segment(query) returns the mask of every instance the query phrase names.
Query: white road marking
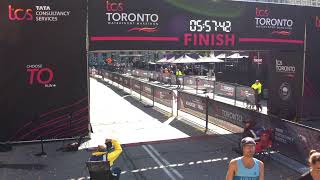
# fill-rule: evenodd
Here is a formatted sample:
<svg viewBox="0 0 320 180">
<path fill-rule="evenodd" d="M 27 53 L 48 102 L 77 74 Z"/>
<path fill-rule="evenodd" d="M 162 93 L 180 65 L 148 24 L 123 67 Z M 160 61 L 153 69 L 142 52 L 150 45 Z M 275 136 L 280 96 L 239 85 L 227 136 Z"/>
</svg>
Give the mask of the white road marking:
<svg viewBox="0 0 320 180">
<path fill-rule="evenodd" d="M 171 167 L 169 162 L 161 156 L 159 152 L 151 145 L 148 145 L 148 146 L 156 155 L 159 158 L 164 162 L 166 166 L 169 166 L 172 171 L 181 179 L 185 179 L 184 178 L 178 171 Z"/>
<path fill-rule="evenodd" d="M 143 145 L 142 146 L 145 150 L 152 158 L 160 167 L 164 167 L 162 168 L 165 172 L 172 180 L 176 180 L 176 179 L 170 171 L 168 171 L 168 169 L 161 163 L 159 159 L 157 159 L 153 153 L 146 147 L 148 146 Z"/>
</svg>

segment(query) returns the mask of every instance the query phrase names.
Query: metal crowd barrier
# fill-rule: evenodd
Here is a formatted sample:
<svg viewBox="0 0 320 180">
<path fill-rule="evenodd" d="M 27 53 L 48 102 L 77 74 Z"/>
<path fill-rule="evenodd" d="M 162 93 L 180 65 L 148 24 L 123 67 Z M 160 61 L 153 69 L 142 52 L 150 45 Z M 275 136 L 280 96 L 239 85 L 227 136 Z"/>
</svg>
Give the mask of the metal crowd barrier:
<svg viewBox="0 0 320 180">
<path fill-rule="evenodd" d="M 273 139 L 276 150 L 288 157 L 295 159 L 303 163 L 308 157 L 308 153 L 310 149 L 319 149 L 320 145 L 319 141 L 320 135 L 320 130 L 307 126 L 293 122 L 270 115 L 265 115 L 260 113 L 213 100 L 205 97 L 180 91 L 178 93 L 178 98 L 177 113 L 180 111 L 191 114 L 206 121 L 206 132 L 208 129 L 208 122 L 210 122 L 226 129 L 230 130 L 235 133 L 243 133 L 244 122 L 249 121 L 254 121 L 256 125 L 255 128 L 262 129 L 271 129 L 273 133 Z"/>
<path fill-rule="evenodd" d="M 114 81 L 116 83 L 119 85 L 117 86 L 120 90 L 120 84 L 122 87 L 122 89 L 126 88 L 130 89 L 131 95 L 133 91 L 138 94 L 139 94 L 139 99 L 141 102 L 143 96 L 151 100 L 152 100 L 152 106 L 150 107 L 153 107 L 155 102 L 171 108 L 171 113 L 173 116 L 173 94 L 174 94 L 172 90 L 160 87 L 147 83 L 145 83 L 134 78 L 113 72 L 110 72 L 106 70 L 104 70 L 100 69 L 99 72 L 103 79 L 105 78 L 111 80 L 112 85 Z M 150 77 L 150 73 L 146 71 L 142 71 L 132 70 L 132 75 L 135 76 L 140 77 L 141 74 L 142 76 L 143 77 Z M 129 70 L 125 70 L 126 73 Z"/>
<path fill-rule="evenodd" d="M 253 105 L 255 104 L 255 100 L 254 91 L 250 87 L 237 84 L 228 83 L 222 82 L 218 82 L 200 77 L 194 76 L 181 76 L 180 81 L 183 90 L 187 87 L 196 90 L 195 94 L 202 93 L 213 93 L 213 97 L 217 95 L 235 100 L 234 101 L 235 106 L 238 101 L 242 101 L 248 104 Z M 158 81 L 165 84 L 172 85 L 177 85 L 177 79 L 175 75 L 162 73 L 161 72 L 149 71 L 137 69 L 124 69 L 124 73 L 125 72 L 135 77 L 143 78 L 147 78 L 151 81 Z"/>
</svg>

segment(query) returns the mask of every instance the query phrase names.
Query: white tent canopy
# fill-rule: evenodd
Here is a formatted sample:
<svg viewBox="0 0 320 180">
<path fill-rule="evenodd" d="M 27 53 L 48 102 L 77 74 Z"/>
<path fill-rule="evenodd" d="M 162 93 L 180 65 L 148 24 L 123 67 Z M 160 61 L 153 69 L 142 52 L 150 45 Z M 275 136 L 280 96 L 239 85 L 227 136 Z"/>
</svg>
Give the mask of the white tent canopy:
<svg viewBox="0 0 320 180">
<path fill-rule="evenodd" d="M 173 57 L 171 59 L 163 58 L 157 61 L 158 64 L 162 64 L 171 63 L 176 59 Z"/>
<path fill-rule="evenodd" d="M 165 62 L 167 63 L 171 63 L 175 61 L 175 57 L 173 57 L 169 59 Z"/>
<path fill-rule="evenodd" d="M 203 57 L 201 55 L 199 59 L 197 59 L 198 63 L 213 63 L 224 62 L 224 61 L 213 56 L 207 57 Z"/>
<path fill-rule="evenodd" d="M 192 58 L 187 55 L 183 56 L 181 56 L 181 57 L 171 62 L 172 63 L 176 64 L 191 63 L 198 63 L 198 61 L 197 60 Z"/>
<path fill-rule="evenodd" d="M 249 57 L 245 55 L 240 55 L 240 53 L 235 53 L 227 57 L 229 59 L 240 59 L 245 57 L 245 58 Z"/>
<path fill-rule="evenodd" d="M 234 53 L 228 56 L 228 54 L 226 53 L 222 53 L 216 56 L 215 55 L 214 53 L 211 53 L 209 57 L 204 56 L 200 56 L 198 59 L 194 59 L 187 55 L 184 55 L 176 59 L 175 57 L 169 58 L 171 59 L 163 58 L 157 61 L 157 63 L 161 63 L 164 64 L 169 63 L 176 64 L 201 63 L 215 63 L 224 62 L 225 59 L 237 59 L 248 58 L 249 56 L 244 54 L 236 53 Z"/>
<path fill-rule="evenodd" d="M 157 63 L 165 63 L 167 60 L 167 58 L 163 58 L 159 60 L 158 59 Z"/>
<path fill-rule="evenodd" d="M 223 59 L 226 58 L 226 54 L 225 53 L 221 53 L 223 54 L 219 54 L 218 56 L 214 56 L 219 59 Z"/>
</svg>

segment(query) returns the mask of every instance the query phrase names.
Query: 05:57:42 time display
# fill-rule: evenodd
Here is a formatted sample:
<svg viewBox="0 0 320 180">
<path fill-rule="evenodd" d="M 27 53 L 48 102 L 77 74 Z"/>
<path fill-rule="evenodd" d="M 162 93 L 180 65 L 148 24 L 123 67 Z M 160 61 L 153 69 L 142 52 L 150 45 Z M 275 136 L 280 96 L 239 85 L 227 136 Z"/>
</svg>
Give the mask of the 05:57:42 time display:
<svg viewBox="0 0 320 180">
<path fill-rule="evenodd" d="M 227 32 L 231 32 L 231 21 L 224 21 L 208 20 L 202 21 L 204 20 L 190 20 L 190 31 L 193 32 L 209 32 L 216 31 L 214 32 L 220 31 Z"/>
</svg>

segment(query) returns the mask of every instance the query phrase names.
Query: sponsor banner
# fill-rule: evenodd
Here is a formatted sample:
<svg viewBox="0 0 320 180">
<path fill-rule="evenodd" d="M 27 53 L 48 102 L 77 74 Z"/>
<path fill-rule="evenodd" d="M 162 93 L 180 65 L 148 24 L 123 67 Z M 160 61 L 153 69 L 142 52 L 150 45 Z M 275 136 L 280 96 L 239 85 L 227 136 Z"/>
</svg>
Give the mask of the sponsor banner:
<svg viewBox="0 0 320 180">
<path fill-rule="evenodd" d="M 234 98 L 235 94 L 235 87 L 232 85 L 219 82 L 216 82 L 215 85 L 216 89 L 215 87 L 215 93 L 219 95 L 223 95 L 222 96 Z"/>
<path fill-rule="evenodd" d="M 106 71 L 102 69 L 101 71 L 100 69 L 100 74 L 102 77 L 103 79 L 103 77 L 106 78 L 106 74 L 105 76 Z"/>
<path fill-rule="evenodd" d="M 137 69 L 135 72 L 135 75 L 138 77 L 142 76 L 140 74 L 141 70 Z"/>
<path fill-rule="evenodd" d="M 122 85 L 123 85 L 124 80 L 122 75 L 119 75 L 119 84 Z"/>
<path fill-rule="evenodd" d="M 42 139 L 63 138 L 69 138 L 81 135 L 89 135 L 88 126 L 89 121 L 88 112 L 88 89 L 87 85 L 88 75 L 88 70 L 86 58 L 86 25 L 87 1 L 83 0 L 72 0 L 68 1 L 58 0 L 54 1 L 12 0 L 9 1 L 0 1 L 0 60 L 1 58 L 0 67 L 2 75 L 0 76 L 1 92 L 1 99 L 0 103 L 1 113 L 0 118 L 4 120 L 1 125 L 0 136 L 0 141 L 29 141 Z M 91 74 L 98 72 L 93 69 Z M 73 121 L 69 127 L 70 119 Z M 72 112 L 76 114 L 71 116 Z"/>
<path fill-rule="evenodd" d="M 110 73 L 106 71 L 104 73 L 104 78 L 109 79 L 110 79 Z"/>
<path fill-rule="evenodd" d="M 307 158 L 309 150 L 312 149 L 316 149 L 320 148 L 318 141 L 320 140 L 320 131 L 315 129 L 288 121 L 249 110 L 218 102 L 210 99 L 208 102 L 208 120 L 213 123 L 237 133 L 243 133 L 244 122 L 249 121 L 255 122 L 255 126 L 254 129 L 258 131 L 270 129 L 273 132 L 274 140 L 273 144 L 275 149 L 280 151 L 283 154 L 304 163 Z M 182 92 L 179 92 L 179 110 L 181 110 L 205 120 L 205 104 L 206 98 Z"/>
<path fill-rule="evenodd" d="M 137 80 L 133 79 L 131 79 L 132 90 L 139 94 L 140 94 L 141 86 L 141 82 Z"/>
<path fill-rule="evenodd" d="M 153 79 L 154 75 L 154 71 L 148 71 L 148 78 Z"/>
<path fill-rule="evenodd" d="M 157 81 L 162 82 L 162 77 L 161 74 L 163 73 L 157 72 L 156 71 L 155 77 Z"/>
<path fill-rule="evenodd" d="M 208 92 L 212 92 L 214 89 L 214 81 L 202 79 L 198 79 L 198 89 L 204 89 Z"/>
<path fill-rule="evenodd" d="M 264 59 L 259 58 L 261 59 L 254 58 L 253 61 L 254 62 L 258 64 L 262 64 L 263 60 Z"/>
<path fill-rule="evenodd" d="M 271 129 L 273 130 L 274 137 L 275 141 L 274 146 L 278 150 L 283 154 L 293 159 L 295 159 L 303 163 L 305 163 L 308 158 L 308 154 L 311 149 L 319 149 L 319 143 L 317 143 L 320 138 L 320 131 L 306 126 L 281 119 L 277 117 L 269 116 L 261 114 L 254 112 L 252 115 L 252 119 L 256 121 L 258 128 Z"/>
<path fill-rule="evenodd" d="M 142 83 L 142 89 L 141 94 L 146 97 L 152 100 L 153 98 L 153 87 L 151 85 L 144 83 Z"/>
<path fill-rule="evenodd" d="M 306 22 L 307 22 L 307 27 L 306 55 L 304 81 L 304 88 L 302 106 L 302 118 L 307 119 L 320 120 L 320 115 L 319 107 L 318 105 L 320 101 L 320 88 L 319 73 L 320 61 L 319 63 L 320 56 L 320 52 L 318 46 L 320 42 L 320 14 L 318 8 L 309 8 L 308 13 L 309 17 Z"/>
<path fill-rule="evenodd" d="M 134 73 L 135 75 L 135 70 L 133 69 L 131 70 L 129 75 L 135 76 Z"/>
<path fill-rule="evenodd" d="M 114 73 L 111 74 L 113 74 L 112 78 L 112 82 L 113 81 L 117 83 L 119 83 L 119 75 Z"/>
<path fill-rule="evenodd" d="M 143 75 L 142 71 L 144 71 L 139 69 L 137 70 L 136 71 L 136 76 L 138 77 L 142 77 Z"/>
<path fill-rule="evenodd" d="M 142 75 L 141 71 L 143 70 L 138 70 L 140 69 L 136 70 L 136 75 L 137 77 L 141 77 Z"/>
<path fill-rule="evenodd" d="M 138 77 L 138 70 L 133 70 L 132 73 L 133 76 Z"/>
<path fill-rule="evenodd" d="M 11 21 L 19 22 L 24 21 L 28 22 L 41 23 L 47 23 L 45 24 L 63 22 L 66 18 L 70 17 L 71 13 L 71 8 L 63 7 L 59 7 L 54 4 L 49 4 L 41 3 L 44 5 L 34 5 L 30 3 L 28 7 L 22 7 L 18 4 L 12 2 L 12 3 L 8 4 L 8 15 L 8 19 Z"/>
<path fill-rule="evenodd" d="M 151 71 L 150 76 L 152 80 L 159 81 L 160 77 L 160 74 L 162 73 L 158 72 Z"/>
<path fill-rule="evenodd" d="M 115 75 L 112 73 L 108 73 L 109 77 L 108 75 L 108 79 L 111 79 L 109 80 L 113 81 L 113 77 Z"/>
<path fill-rule="evenodd" d="M 304 26 L 303 8 L 295 6 L 256 3 L 202 0 L 201 2 L 156 1 L 150 4 L 148 0 L 138 0 L 134 1 L 124 0 L 102 0 L 100 1 L 89 1 L 89 28 L 90 50 L 201 50 L 206 50 L 259 49 L 263 50 L 280 48 L 293 49 L 303 48 Z"/>
<path fill-rule="evenodd" d="M 312 129 L 308 127 L 304 127 L 304 126 L 298 124 L 294 124 L 290 122 L 285 123 L 288 132 L 290 132 L 290 137 L 294 137 L 290 139 L 289 138 L 289 142 L 292 142 L 292 140 L 297 147 L 304 161 L 308 159 L 308 155 L 310 151 L 310 149 L 318 149 L 320 148 L 320 144 L 318 143 L 320 139 L 320 131 L 315 129 Z M 292 150 L 288 149 L 287 151 L 289 154 Z"/>
<path fill-rule="evenodd" d="M 130 74 L 131 76 L 132 70 L 125 68 L 125 71 L 123 71 L 127 74 Z"/>
<path fill-rule="evenodd" d="M 97 69 L 93 69 L 93 71 L 92 69 L 93 75 L 97 75 L 98 74 L 98 70 Z"/>
<path fill-rule="evenodd" d="M 183 92 L 179 92 L 179 96 L 178 101 L 179 99 L 178 109 L 185 112 L 189 113 L 203 119 L 205 119 L 206 111 L 206 98 L 198 96 Z"/>
<path fill-rule="evenodd" d="M 234 132 L 241 133 L 243 130 L 244 125 L 243 121 L 254 121 L 256 125 L 255 125 L 254 129 L 258 130 L 267 129 L 272 130 L 275 141 L 273 143 L 275 149 L 280 151 L 280 153 L 304 163 L 308 156 L 310 149 L 319 149 L 320 147 L 319 143 L 320 137 L 320 130 L 315 129 L 295 123 L 281 119 L 277 117 L 265 115 L 260 113 L 245 109 L 222 103 L 213 100 L 209 100 L 209 107 L 208 111 L 209 115 L 209 121 L 230 130 Z"/>
<path fill-rule="evenodd" d="M 116 75 L 112 72 L 110 72 L 109 71 L 108 76 L 111 81 L 114 81 L 114 76 Z"/>
<path fill-rule="evenodd" d="M 141 77 L 145 78 L 149 78 L 149 71 L 142 70 L 141 73 Z"/>
<path fill-rule="evenodd" d="M 252 88 L 248 87 L 241 86 L 237 86 L 236 89 L 236 99 L 239 100 L 243 101 L 247 101 L 253 104 L 255 104 L 255 100 L 254 91 Z"/>
<path fill-rule="evenodd" d="M 142 75 L 141 71 L 143 70 L 138 70 L 140 69 L 136 70 L 136 75 L 137 77 L 141 77 Z"/>
<path fill-rule="evenodd" d="M 170 77 L 172 85 L 173 84 L 177 84 L 177 82 L 176 75 L 171 75 Z"/>
<path fill-rule="evenodd" d="M 256 112 L 252 112 L 250 115 L 250 120 L 255 122 L 256 124 L 254 128 L 257 132 L 261 130 L 271 130 L 274 138 L 273 145 L 274 148 L 282 154 L 286 155 L 286 156 L 297 160 L 304 163 L 305 158 L 309 155 L 305 154 L 305 152 L 301 151 L 300 150 L 300 145 L 297 139 L 299 135 L 294 131 L 300 126 L 297 124 L 295 125 L 291 123 L 291 122 L 280 119 L 277 117 L 270 116 L 262 114 Z M 246 112 L 250 110 L 242 110 Z M 308 131 L 307 127 L 304 131 Z M 290 127 L 290 125 L 294 125 L 295 126 Z"/>
<path fill-rule="evenodd" d="M 250 120 L 250 111 L 246 112 L 243 111 L 243 109 L 239 108 L 229 105 L 219 102 L 213 100 L 209 100 L 209 107 L 208 112 L 209 116 L 217 118 L 228 122 L 234 125 L 236 125 L 240 127 L 243 127 L 244 124 L 242 123 L 245 121 Z"/>
<path fill-rule="evenodd" d="M 194 77 L 190 76 L 184 76 L 184 86 L 190 87 L 196 89 L 196 79 Z"/>
<path fill-rule="evenodd" d="M 302 71 L 303 63 L 303 53 L 287 51 L 273 51 L 271 58 L 269 62 L 269 70 L 268 74 L 270 79 L 272 79 L 269 85 L 269 96 L 268 105 L 271 113 L 285 119 L 292 120 L 297 116 L 297 110 L 301 108 L 299 105 L 301 101 L 302 87 L 303 69 Z"/>
<path fill-rule="evenodd" d="M 128 77 L 123 76 L 122 79 L 123 77 L 123 86 L 124 86 L 129 89 L 131 88 L 131 83 L 129 82 L 132 80 Z"/>
<path fill-rule="evenodd" d="M 134 69 L 134 74 L 133 75 L 137 77 L 139 77 L 139 74 L 140 70 L 136 69 L 135 71 Z"/>
<path fill-rule="evenodd" d="M 172 90 L 162 88 L 155 86 L 154 85 L 155 97 L 155 102 L 159 103 L 168 107 L 171 107 L 172 109 L 172 105 L 173 95 Z"/>
<path fill-rule="evenodd" d="M 241 86 L 237 86 L 229 84 L 219 82 L 215 82 L 215 85 L 216 87 L 214 92 L 219 95 L 231 98 L 238 100 L 244 101 L 248 101 L 252 103 L 255 103 L 254 91 L 249 87 Z M 234 92 L 235 94 L 236 92 L 236 97 L 235 96 Z"/>
</svg>

